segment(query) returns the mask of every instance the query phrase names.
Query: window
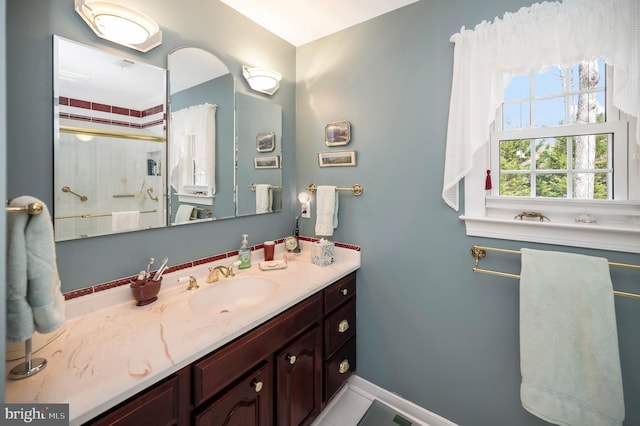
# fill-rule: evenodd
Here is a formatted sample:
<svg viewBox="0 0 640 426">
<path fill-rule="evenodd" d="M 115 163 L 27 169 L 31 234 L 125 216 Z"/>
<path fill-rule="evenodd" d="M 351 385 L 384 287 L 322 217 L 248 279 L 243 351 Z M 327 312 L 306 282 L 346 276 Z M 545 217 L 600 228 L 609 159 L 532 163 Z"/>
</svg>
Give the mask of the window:
<svg viewBox="0 0 640 426">
<path fill-rule="evenodd" d="M 483 20 L 471 30 L 464 27 L 449 39 L 455 44 L 442 193 L 442 200 L 454 210 L 459 211 L 459 184 L 464 178 L 464 219 L 468 235 L 635 252 L 640 252 L 640 105 L 640 75 L 637 71 L 637 54 L 640 50 L 640 3 L 636 0 L 589 0 L 576 2 L 543 2 L 508 13 L 490 23 Z M 551 221 L 518 220 L 522 212 L 540 212 Z M 492 190 L 484 190 L 488 176 L 492 178 Z"/>
<path fill-rule="evenodd" d="M 629 139 L 629 121 L 612 104 L 608 88 L 611 84 L 610 70 L 601 58 L 564 68 L 556 67 L 513 78 L 505 89 L 503 102 L 497 113 L 491 137 L 489 160 L 492 184 L 484 200 L 484 215 L 487 220 L 511 220 L 523 212 L 541 213 L 534 220 L 547 222 L 553 228 L 551 237 L 538 227 L 529 231 L 536 235 L 514 229 L 509 239 L 557 243 L 620 250 L 617 238 L 603 230 L 635 230 L 634 239 L 640 240 L 638 214 L 640 203 L 637 163 L 627 150 L 636 146 Z M 561 230 L 581 226 L 574 233 L 580 233 L 589 225 L 589 232 L 597 229 L 601 239 L 609 241 L 605 246 L 581 235 L 578 243 Z M 530 218 L 525 225 L 523 217 L 520 228 L 531 229 Z M 631 247 L 637 249 L 639 243 L 631 243 Z M 549 240 L 560 237 L 561 241 Z"/>
</svg>

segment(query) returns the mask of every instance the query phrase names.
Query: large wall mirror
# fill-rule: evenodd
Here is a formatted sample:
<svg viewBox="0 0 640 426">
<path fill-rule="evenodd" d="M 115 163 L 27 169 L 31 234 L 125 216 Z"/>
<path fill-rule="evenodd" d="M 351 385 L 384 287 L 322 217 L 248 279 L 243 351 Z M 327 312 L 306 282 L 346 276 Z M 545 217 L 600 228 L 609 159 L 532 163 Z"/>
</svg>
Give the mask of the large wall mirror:
<svg viewBox="0 0 640 426">
<path fill-rule="evenodd" d="M 185 47 L 174 50 L 168 56 L 168 82 L 167 70 L 54 36 L 54 209 L 56 241 L 60 241 L 137 230 L 282 211 L 282 106 L 251 95 L 236 93 L 235 80 L 228 67 L 215 56 L 201 48 Z"/>
<path fill-rule="evenodd" d="M 238 183 L 237 216 L 243 216 L 281 211 L 282 205 L 282 111 L 281 106 L 253 96 L 239 93 L 237 97 L 237 112 L 238 130 L 237 134 L 238 152 L 238 162 L 237 179 Z"/>
<path fill-rule="evenodd" d="M 235 201 L 234 197 L 235 181 L 235 81 L 227 66 L 214 55 L 202 49 L 193 47 L 184 47 L 172 51 L 168 57 L 170 98 L 169 165 L 169 223 L 173 225 L 235 217 Z"/>
<path fill-rule="evenodd" d="M 56 241 L 82 238 L 113 233 L 166 226 L 165 186 L 166 154 L 166 70 L 129 58 L 109 53 L 59 37 L 54 36 L 54 187 L 54 219 Z"/>
</svg>

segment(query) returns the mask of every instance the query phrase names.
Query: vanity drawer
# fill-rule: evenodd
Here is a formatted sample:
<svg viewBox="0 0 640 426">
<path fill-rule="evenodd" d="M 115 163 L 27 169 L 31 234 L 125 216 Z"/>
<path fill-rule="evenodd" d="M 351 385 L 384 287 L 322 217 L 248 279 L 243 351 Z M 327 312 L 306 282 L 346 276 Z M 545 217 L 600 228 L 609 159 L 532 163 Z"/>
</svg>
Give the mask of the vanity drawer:
<svg viewBox="0 0 640 426">
<path fill-rule="evenodd" d="M 356 369 L 356 337 L 354 336 L 330 358 L 325 362 L 325 374 L 324 401 L 328 401 L 341 387 Z"/>
<path fill-rule="evenodd" d="M 356 289 L 356 273 L 353 272 L 342 278 L 324 290 L 324 295 L 325 313 L 328 313 L 355 295 Z"/>
<path fill-rule="evenodd" d="M 321 294 L 316 294 L 263 325 L 232 342 L 210 355 L 195 363 L 193 368 L 194 386 L 194 405 L 197 406 L 230 385 L 245 373 L 264 360 L 269 358 L 272 354 L 321 318 Z"/>
<path fill-rule="evenodd" d="M 325 342 L 325 357 L 329 356 L 339 347 L 354 335 L 356 331 L 356 312 L 355 299 L 351 298 L 348 302 L 326 318 L 324 322 Z"/>
</svg>

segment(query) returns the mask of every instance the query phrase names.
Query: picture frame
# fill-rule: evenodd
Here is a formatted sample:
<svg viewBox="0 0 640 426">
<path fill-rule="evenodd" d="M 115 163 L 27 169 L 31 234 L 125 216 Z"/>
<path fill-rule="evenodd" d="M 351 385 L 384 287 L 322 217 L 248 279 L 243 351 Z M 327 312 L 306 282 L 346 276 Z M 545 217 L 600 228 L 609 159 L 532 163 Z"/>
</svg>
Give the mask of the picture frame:
<svg viewBox="0 0 640 426">
<path fill-rule="evenodd" d="M 356 150 L 346 150 L 344 151 L 333 151 L 319 152 L 318 157 L 319 167 L 337 167 L 352 166 L 356 166 Z"/>
<path fill-rule="evenodd" d="M 255 169 L 267 169 L 280 168 L 280 155 L 274 155 L 272 156 L 264 156 L 254 157 L 254 165 Z"/>
<path fill-rule="evenodd" d="M 350 141 L 350 123 L 345 120 L 328 123 L 325 127 L 325 144 L 328 146 L 342 146 L 347 145 Z"/>
<path fill-rule="evenodd" d="M 256 139 L 256 150 L 259 152 L 270 152 L 274 151 L 276 143 L 276 137 L 275 132 L 271 131 L 272 132 L 262 132 L 257 134 Z"/>
</svg>

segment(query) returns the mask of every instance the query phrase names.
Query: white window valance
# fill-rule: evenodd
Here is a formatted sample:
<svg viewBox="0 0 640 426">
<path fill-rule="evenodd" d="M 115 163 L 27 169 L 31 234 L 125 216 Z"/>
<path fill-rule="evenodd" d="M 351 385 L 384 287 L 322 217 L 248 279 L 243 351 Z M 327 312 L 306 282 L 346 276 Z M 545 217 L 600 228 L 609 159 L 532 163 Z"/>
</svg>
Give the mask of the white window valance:
<svg viewBox="0 0 640 426">
<path fill-rule="evenodd" d="M 455 43 L 453 76 L 448 125 L 444 178 L 442 197 L 449 206 L 457 211 L 459 207 L 458 183 L 471 170 L 473 157 L 489 141 L 491 125 L 503 100 L 504 90 L 513 76 L 524 74 L 532 70 L 541 71 L 552 66 L 570 66 L 581 61 L 603 57 L 606 63 L 614 67 L 613 88 L 613 102 L 616 107 L 639 120 L 640 114 L 640 2 L 636 0 L 566 0 L 562 2 L 548 2 L 538 3 L 514 13 L 506 13 L 502 19 L 496 18 L 493 23 L 482 22 L 472 30 L 463 29 L 451 37 L 451 42 Z M 640 142 L 640 124 L 636 128 L 636 141 Z"/>
</svg>

